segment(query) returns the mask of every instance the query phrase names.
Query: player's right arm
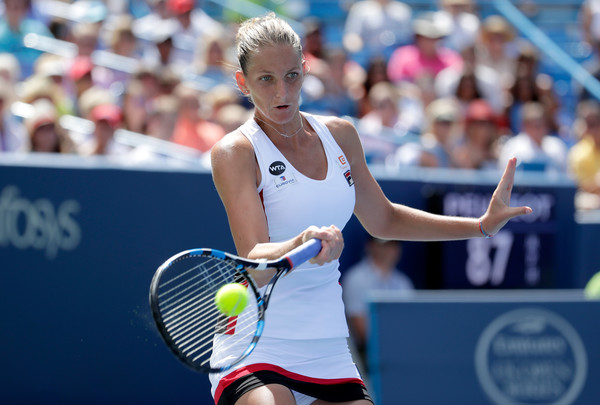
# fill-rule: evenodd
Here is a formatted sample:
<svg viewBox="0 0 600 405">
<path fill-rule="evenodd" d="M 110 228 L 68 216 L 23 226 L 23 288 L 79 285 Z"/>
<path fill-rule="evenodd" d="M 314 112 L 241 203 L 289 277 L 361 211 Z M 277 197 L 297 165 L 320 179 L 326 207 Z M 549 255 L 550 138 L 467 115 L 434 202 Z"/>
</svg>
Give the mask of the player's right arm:
<svg viewBox="0 0 600 405">
<path fill-rule="evenodd" d="M 213 146 L 211 153 L 211 161 L 213 181 L 224 205 L 238 254 L 247 258 L 257 244 L 269 242 L 267 223 L 258 192 L 257 187 L 260 182 L 260 174 L 252 145 L 238 130 L 226 136 Z"/>
</svg>

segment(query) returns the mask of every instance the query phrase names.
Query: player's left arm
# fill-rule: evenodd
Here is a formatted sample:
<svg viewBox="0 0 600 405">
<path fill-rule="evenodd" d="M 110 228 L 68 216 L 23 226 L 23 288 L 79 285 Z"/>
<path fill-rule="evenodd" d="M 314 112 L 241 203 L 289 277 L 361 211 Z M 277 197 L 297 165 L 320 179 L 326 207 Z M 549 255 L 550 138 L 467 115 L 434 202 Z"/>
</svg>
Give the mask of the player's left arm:
<svg viewBox="0 0 600 405">
<path fill-rule="evenodd" d="M 345 120 L 333 118 L 327 122 L 328 126 L 350 163 L 356 191 L 356 201 L 354 213 L 370 235 L 385 239 L 426 241 L 437 240 L 454 240 L 481 237 L 478 218 L 468 218 L 439 215 L 391 202 L 385 195 L 368 168 L 358 134 L 354 126 Z M 512 218 L 532 211 L 529 207 L 509 207 L 516 163 L 515 159 L 511 159 L 493 195 L 487 211 L 481 218 L 483 228 L 487 234 L 494 234 Z"/>
</svg>

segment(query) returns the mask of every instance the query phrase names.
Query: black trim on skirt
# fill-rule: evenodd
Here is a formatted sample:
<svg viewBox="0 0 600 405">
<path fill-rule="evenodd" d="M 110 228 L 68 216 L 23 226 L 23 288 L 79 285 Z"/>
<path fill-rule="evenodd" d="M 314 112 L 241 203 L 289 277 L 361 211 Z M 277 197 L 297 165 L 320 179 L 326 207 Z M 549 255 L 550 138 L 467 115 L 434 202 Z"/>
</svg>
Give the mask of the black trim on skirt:
<svg viewBox="0 0 600 405">
<path fill-rule="evenodd" d="M 365 399 L 373 403 L 373 401 L 369 395 L 365 386 L 359 383 L 351 382 L 335 384 L 320 384 L 295 380 L 272 371 L 262 370 L 243 376 L 225 388 L 222 393 L 219 400 L 218 405 L 232 405 L 246 393 L 256 388 L 270 384 L 279 384 L 287 387 L 293 390 L 315 398 L 331 402 L 341 402 Z"/>
</svg>

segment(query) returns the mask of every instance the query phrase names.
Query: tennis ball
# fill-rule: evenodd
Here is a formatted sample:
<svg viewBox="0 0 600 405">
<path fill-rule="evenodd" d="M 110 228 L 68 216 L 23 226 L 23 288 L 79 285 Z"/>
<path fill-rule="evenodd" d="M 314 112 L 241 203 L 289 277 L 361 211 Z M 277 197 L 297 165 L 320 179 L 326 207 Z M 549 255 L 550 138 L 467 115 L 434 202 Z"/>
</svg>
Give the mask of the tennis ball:
<svg viewBox="0 0 600 405">
<path fill-rule="evenodd" d="M 215 298 L 215 304 L 220 312 L 230 317 L 239 315 L 245 308 L 248 302 L 248 292 L 246 287 L 238 283 L 230 283 L 221 287 L 217 292 Z"/>
<path fill-rule="evenodd" d="M 584 289 L 584 294 L 587 299 L 600 299 L 600 272 L 593 275 L 586 285 Z"/>
</svg>

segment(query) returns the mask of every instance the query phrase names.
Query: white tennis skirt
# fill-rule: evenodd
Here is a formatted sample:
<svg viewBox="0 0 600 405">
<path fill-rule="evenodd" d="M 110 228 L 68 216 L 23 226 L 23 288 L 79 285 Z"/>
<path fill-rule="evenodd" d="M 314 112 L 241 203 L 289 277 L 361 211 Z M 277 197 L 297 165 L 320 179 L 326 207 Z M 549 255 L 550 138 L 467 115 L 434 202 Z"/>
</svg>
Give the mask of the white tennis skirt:
<svg viewBox="0 0 600 405">
<path fill-rule="evenodd" d="M 212 386 L 211 391 L 216 403 L 224 389 L 241 377 L 259 371 L 272 371 L 298 382 L 321 385 L 331 385 L 347 383 L 357 383 L 362 384 L 362 378 L 353 360 L 346 338 L 317 339 L 313 340 L 298 340 L 271 338 L 262 336 L 255 349 L 250 355 L 231 370 L 218 374 L 213 374 L 209 376 Z"/>
</svg>

